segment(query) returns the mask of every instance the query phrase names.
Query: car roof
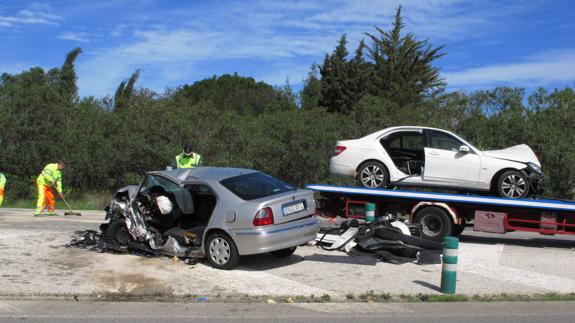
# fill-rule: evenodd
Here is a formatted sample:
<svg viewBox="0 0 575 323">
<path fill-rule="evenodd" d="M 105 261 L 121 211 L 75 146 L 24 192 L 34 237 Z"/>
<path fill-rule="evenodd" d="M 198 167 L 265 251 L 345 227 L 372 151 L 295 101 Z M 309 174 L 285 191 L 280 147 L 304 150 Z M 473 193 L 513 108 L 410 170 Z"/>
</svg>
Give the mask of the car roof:
<svg viewBox="0 0 575 323">
<path fill-rule="evenodd" d="M 240 168 L 220 167 L 202 167 L 188 168 L 149 172 L 148 174 L 157 174 L 169 177 L 179 182 L 187 182 L 200 180 L 205 181 L 220 181 L 224 179 L 250 173 L 257 173 L 258 171 Z"/>
<path fill-rule="evenodd" d="M 383 129 L 367 135 L 362 138 L 375 137 L 379 137 L 386 133 L 393 131 L 400 130 L 410 130 L 414 131 L 421 130 L 433 130 L 452 134 L 451 132 L 447 130 L 429 127 L 417 126 L 397 126 L 395 127 L 391 127 Z"/>
</svg>

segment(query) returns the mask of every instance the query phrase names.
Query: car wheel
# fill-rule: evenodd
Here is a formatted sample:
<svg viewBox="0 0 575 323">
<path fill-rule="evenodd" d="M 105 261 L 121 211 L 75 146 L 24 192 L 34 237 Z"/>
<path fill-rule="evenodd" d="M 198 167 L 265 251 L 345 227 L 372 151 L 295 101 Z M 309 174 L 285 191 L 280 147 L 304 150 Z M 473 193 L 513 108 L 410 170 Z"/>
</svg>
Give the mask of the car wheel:
<svg viewBox="0 0 575 323">
<path fill-rule="evenodd" d="M 519 171 L 509 171 L 502 174 L 499 178 L 497 184 L 497 191 L 499 196 L 509 198 L 523 198 L 527 196 L 529 192 L 529 183 L 527 177 Z"/>
<path fill-rule="evenodd" d="M 280 258 L 282 258 L 290 256 L 294 253 L 297 248 L 297 246 L 294 246 L 294 247 L 278 250 L 270 252 L 273 256 Z"/>
<path fill-rule="evenodd" d="M 357 178 L 359 185 L 369 188 L 383 188 L 388 185 L 389 181 L 389 175 L 387 170 L 385 166 L 381 163 L 372 161 L 373 162 L 368 162 L 362 165 L 359 169 Z"/>
<path fill-rule="evenodd" d="M 217 269 L 229 270 L 235 268 L 239 262 L 239 255 L 234 242 L 230 237 L 223 233 L 214 233 L 207 238 L 206 245 L 208 260 L 213 267 Z"/>
<path fill-rule="evenodd" d="M 447 212 L 440 208 L 431 206 L 429 207 L 425 207 L 419 210 L 414 218 L 414 222 L 421 224 L 421 233 L 423 238 L 438 241 L 442 241 L 442 239 L 452 233 L 453 228 L 453 224 L 451 219 Z"/>
<path fill-rule="evenodd" d="M 124 252 L 128 251 L 129 244 L 131 237 L 125 224 L 125 220 L 112 220 L 109 224 L 106 231 L 105 236 L 109 248 L 117 251 Z"/>
</svg>

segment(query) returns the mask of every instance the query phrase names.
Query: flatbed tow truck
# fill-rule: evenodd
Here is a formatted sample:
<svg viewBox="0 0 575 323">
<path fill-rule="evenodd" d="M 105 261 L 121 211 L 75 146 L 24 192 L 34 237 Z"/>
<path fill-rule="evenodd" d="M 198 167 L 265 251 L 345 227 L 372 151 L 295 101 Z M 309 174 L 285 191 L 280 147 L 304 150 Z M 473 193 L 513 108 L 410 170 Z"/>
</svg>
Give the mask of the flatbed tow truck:
<svg viewBox="0 0 575 323">
<path fill-rule="evenodd" d="M 395 214 L 408 214 L 408 223 L 421 225 L 420 235 L 424 238 L 440 241 L 447 235 L 456 236 L 461 235 L 467 224 L 473 223 L 473 227 L 475 231 L 498 233 L 504 233 L 512 231 L 526 231 L 549 235 L 560 234 L 575 235 L 575 201 L 569 201 L 549 199 L 519 199 L 485 196 L 385 189 L 375 189 L 359 187 L 347 187 L 317 184 L 310 184 L 305 187 L 318 192 L 322 195 L 318 202 L 318 210 L 326 216 L 363 217 L 365 204 L 370 203 L 376 204 L 376 216 L 386 213 Z"/>
</svg>

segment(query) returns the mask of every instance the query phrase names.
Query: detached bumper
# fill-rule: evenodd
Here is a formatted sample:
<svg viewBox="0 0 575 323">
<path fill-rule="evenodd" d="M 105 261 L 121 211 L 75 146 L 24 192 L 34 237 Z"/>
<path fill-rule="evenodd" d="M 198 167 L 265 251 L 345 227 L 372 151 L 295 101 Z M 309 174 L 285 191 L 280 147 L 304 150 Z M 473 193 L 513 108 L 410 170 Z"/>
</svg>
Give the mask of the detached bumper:
<svg viewBox="0 0 575 323">
<path fill-rule="evenodd" d="M 240 230 L 231 230 L 230 233 L 236 244 L 240 255 L 259 254 L 292 247 L 304 244 L 315 239 L 320 227 L 320 219 L 315 216 L 296 221 L 278 225 L 274 225 L 264 228 Z"/>
</svg>

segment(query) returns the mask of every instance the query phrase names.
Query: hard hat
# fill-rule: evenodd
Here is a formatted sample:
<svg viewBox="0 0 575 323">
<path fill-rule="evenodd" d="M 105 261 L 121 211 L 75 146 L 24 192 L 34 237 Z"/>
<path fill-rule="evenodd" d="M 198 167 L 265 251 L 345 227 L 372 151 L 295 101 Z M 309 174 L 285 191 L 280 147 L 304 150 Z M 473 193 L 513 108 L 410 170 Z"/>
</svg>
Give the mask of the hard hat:
<svg viewBox="0 0 575 323">
<path fill-rule="evenodd" d="M 157 197 L 156 198 L 156 202 L 160 211 L 161 214 L 164 215 L 169 214 L 173 209 L 173 205 L 171 201 L 165 196 L 159 196 Z"/>
</svg>

